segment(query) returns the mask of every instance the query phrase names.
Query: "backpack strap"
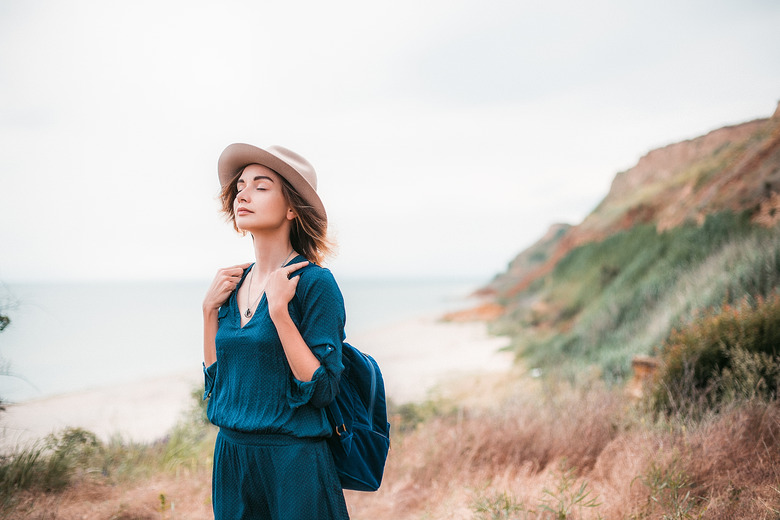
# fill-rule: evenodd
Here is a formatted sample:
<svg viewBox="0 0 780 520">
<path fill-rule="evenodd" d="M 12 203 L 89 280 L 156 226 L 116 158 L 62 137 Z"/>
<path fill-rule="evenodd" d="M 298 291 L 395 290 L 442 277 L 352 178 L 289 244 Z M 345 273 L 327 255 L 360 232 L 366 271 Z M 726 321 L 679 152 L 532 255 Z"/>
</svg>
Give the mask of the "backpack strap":
<svg viewBox="0 0 780 520">
<path fill-rule="evenodd" d="M 346 426 L 342 415 L 340 411 L 338 406 L 332 406 L 330 405 L 325 407 L 326 415 L 330 424 L 333 429 L 334 433 L 339 437 L 347 432 Z"/>
<path fill-rule="evenodd" d="M 369 428 L 373 429 L 374 412 L 377 381 L 377 371 L 371 358 L 354 347 L 352 348 L 361 355 L 370 368 L 371 380 L 369 399 L 368 416 Z"/>
</svg>

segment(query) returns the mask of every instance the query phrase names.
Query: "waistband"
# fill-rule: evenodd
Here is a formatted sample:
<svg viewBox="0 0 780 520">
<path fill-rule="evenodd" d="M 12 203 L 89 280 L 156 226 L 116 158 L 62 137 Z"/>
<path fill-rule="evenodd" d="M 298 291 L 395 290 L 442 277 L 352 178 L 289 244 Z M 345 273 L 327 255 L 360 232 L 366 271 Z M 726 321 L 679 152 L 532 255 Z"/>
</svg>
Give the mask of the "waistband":
<svg viewBox="0 0 780 520">
<path fill-rule="evenodd" d="M 231 443 L 244 445 L 259 446 L 278 446 L 302 444 L 311 444 L 320 442 L 324 442 L 325 438 L 302 438 L 284 434 L 254 433 L 238 431 L 222 427 L 219 430 L 218 435 L 222 436 Z"/>
</svg>

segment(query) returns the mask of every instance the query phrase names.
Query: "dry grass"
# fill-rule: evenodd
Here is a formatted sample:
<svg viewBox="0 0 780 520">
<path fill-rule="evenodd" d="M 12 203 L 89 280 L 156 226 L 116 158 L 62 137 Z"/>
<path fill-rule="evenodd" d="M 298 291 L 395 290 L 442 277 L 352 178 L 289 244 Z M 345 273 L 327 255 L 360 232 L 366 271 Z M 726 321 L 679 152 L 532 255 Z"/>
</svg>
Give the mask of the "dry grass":
<svg viewBox="0 0 780 520">
<path fill-rule="evenodd" d="M 377 494 L 369 495 L 356 493 L 349 496 L 355 518 L 424 518 L 426 514 L 431 518 L 473 518 L 473 504 L 482 494 L 509 490 L 527 502 L 534 496 L 541 496 L 544 486 L 551 486 L 560 475 L 559 461 L 565 460 L 567 467 L 577 468 L 579 473 L 592 471 L 600 454 L 622 432 L 622 404 L 615 394 L 604 392 L 593 392 L 586 395 L 572 392 L 565 397 L 531 399 L 527 398 L 511 400 L 499 411 L 462 410 L 459 414 L 429 420 L 414 431 L 394 441 L 383 486 Z"/>
<path fill-rule="evenodd" d="M 780 518 L 780 407 L 776 402 L 769 406 L 756 403 L 734 408 L 716 418 L 711 419 L 691 433 L 679 439 L 682 461 L 691 479 L 692 494 L 702 498 L 707 507 L 702 518 Z"/>
<path fill-rule="evenodd" d="M 408 519 L 641 519 L 693 518 L 780 519 L 780 404 L 755 402 L 733 406 L 697 422 L 676 418 L 654 421 L 615 392 L 598 387 L 584 390 L 520 384 L 524 391 L 495 408 L 445 408 L 406 433 L 395 435 L 382 488 L 376 493 L 346 492 L 353 520 Z M 30 491 L 18 494 L 10 518 L 37 520 L 106 519 L 210 519 L 210 469 L 204 464 L 194 468 L 160 469 L 149 476 L 115 480 L 86 475 L 61 492 Z"/>
<path fill-rule="evenodd" d="M 776 403 L 735 406 L 698 424 L 664 422 L 651 424 L 643 414 L 630 408 L 619 394 L 594 388 L 586 392 L 567 391 L 554 397 L 530 396 L 507 406 L 500 414 L 464 410 L 458 415 L 432 419 L 393 443 L 383 488 L 376 494 L 352 493 L 348 495 L 353 519 L 406 518 L 489 519 L 596 518 L 618 519 L 721 518 L 780 519 L 780 406 Z M 582 506 L 590 499 L 592 508 Z"/>
<path fill-rule="evenodd" d="M 82 481 L 59 493 L 26 492 L 18 497 L 19 502 L 8 518 L 38 520 L 164 520 L 172 519 L 204 520 L 213 518 L 210 501 L 211 489 L 211 473 L 206 469 L 178 474 L 162 473 L 145 480 L 129 481 L 116 485 L 92 479 Z"/>
</svg>

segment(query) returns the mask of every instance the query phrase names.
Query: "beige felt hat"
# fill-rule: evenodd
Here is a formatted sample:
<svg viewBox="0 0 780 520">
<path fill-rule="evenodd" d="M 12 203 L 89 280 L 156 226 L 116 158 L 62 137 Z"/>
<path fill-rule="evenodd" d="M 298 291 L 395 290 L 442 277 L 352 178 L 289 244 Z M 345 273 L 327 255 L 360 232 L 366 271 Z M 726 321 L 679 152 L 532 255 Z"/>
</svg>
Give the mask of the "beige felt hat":
<svg viewBox="0 0 780 520">
<path fill-rule="evenodd" d="M 243 168 L 250 164 L 258 164 L 269 168 L 287 180 L 293 187 L 314 209 L 323 219 L 327 220 L 327 215 L 323 204 L 316 192 L 317 186 L 317 177 L 314 168 L 306 159 L 294 152 L 281 146 L 273 145 L 263 149 L 252 145 L 241 143 L 235 143 L 226 147 L 220 156 L 218 162 L 218 172 L 220 183 L 223 187 Z"/>
</svg>

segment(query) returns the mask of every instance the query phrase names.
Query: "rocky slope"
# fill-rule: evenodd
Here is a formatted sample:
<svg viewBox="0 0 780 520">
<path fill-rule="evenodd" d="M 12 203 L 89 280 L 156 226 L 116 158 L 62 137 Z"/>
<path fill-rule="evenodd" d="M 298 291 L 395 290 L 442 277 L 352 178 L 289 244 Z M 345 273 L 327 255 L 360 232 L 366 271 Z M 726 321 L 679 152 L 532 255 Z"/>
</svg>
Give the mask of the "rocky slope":
<svg viewBox="0 0 780 520">
<path fill-rule="evenodd" d="M 521 253 L 510 263 L 506 272 L 500 274 L 483 290 L 483 294 L 511 299 L 529 288 L 535 281 L 551 272 L 557 263 L 577 247 L 604 239 L 640 224 L 653 224 L 659 232 L 692 222 L 701 224 L 707 215 L 726 210 L 737 212 L 749 211 L 754 221 L 767 226 L 774 226 L 780 218 L 780 103 L 773 116 L 715 130 L 703 136 L 655 149 L 643 156 L 633 168 L 617 174 L 606 197 L 578 226 L 556 224 L 536 243 Z"/>
</svg>

